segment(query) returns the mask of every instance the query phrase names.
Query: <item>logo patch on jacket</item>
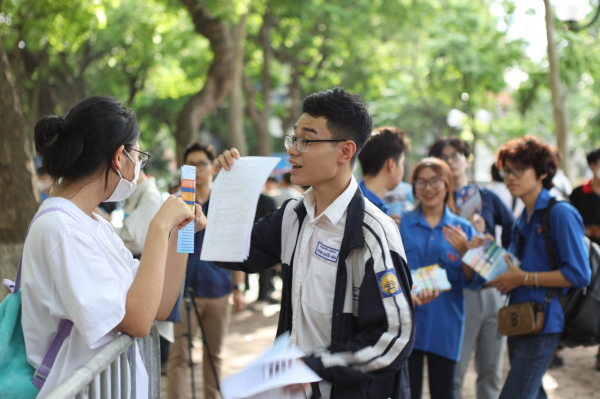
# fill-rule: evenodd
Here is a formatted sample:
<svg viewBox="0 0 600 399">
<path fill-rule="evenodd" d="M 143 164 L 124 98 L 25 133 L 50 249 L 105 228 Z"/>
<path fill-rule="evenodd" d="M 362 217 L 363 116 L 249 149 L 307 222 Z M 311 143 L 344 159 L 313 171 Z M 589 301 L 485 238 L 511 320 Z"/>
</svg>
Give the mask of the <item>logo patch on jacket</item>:
<svg viewBox="0 0 600 399">
<path fill-rule="evenodd" d="M 402 292 L 399 285 L 396 274 L 396 270 L 392 268 L 376 273 L 376 275 L 379 285 L 380 293 L 382 298 L 389 298 L 398 295 Z"/>
<path fill-rule="evenodd" d="M 331 262 L 332 262 L 336 263 L 338 260 L 339 252 L 340 251 L 333 248 L 326 246 L 320 242 L 319 242 L 315 251 L 315 254 L 320 257 Z"/>
<path fill-rule="evenodd" d="M 537 228 L 537 234 L 539 235 L 541 234 L 543 230 L 541 225 L 540 224 Z"/>
<path fill-rule="evenodd" d="M 448 257 L 451 262 L 454 262 L 459 259 L 459 256 L 452 251 L 448 251 L 447 254 Z"/>
</svg>

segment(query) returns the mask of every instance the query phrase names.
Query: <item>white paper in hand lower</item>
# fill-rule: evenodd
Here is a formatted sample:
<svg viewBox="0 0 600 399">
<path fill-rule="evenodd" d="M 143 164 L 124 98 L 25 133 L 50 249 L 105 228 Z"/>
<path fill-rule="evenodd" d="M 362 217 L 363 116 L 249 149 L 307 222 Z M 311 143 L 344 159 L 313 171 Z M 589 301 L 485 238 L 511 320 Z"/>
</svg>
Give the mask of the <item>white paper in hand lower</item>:
<svg viewBox="0 0 600 399">
<path fill-rule="evenodd" d="M 250 245 L 250 237 L 257 205 L 261 190 L 269 175 L 281 159 L 274 157 L 243 157 L 234 161 L 234 164 L 229 171 L 221 170 L 216 179 L 211 190 L 210 200 L 204 241 L 200 259 L 207 261 L 242 262 L 248 258 Z"/>
<path fill-rule="evenodd" d="M 295 384 L 301 384 L 320 381 L 320 377 L 309 368 L 305 363 L 297 359 L 305 355 L 298 347 L 288 345 L 289 335 L 279 337 L 271 350 L 237 374 L 225 378 L 220 385 L 224 399 L 287 399 L 306 398 L 303 392 L 293 394 L 286 391 L 284 387 Z"/>
</svg>

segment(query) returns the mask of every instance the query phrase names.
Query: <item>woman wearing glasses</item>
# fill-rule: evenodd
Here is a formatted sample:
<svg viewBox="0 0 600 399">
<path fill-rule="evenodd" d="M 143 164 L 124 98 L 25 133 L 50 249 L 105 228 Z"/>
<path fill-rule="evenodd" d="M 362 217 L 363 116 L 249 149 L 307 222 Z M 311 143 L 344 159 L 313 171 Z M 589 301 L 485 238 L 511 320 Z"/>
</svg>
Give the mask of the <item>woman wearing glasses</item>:
<svg viewBox="0 0 600 399">
<path fill-rule="evenodd" d="M 553 297 L 549 288 L 586 287 L 590 281 L 590 269 L 582 219 L 577 210 L 567 202 L 558 202 L 551 210 L 549 216 L 550 228 L 549 232 L 557 270 L 551 270 L 541 219 L 552 198 L 548 190 L 553 187 L 552 180 L 558 168 L 557 151 L 533 136 L 509 141 L 499 151 L 497 164 L 504 176 L 504 181 L 512 196 L 520 198 L 526 207 L 516 224 L 509 249 L 521 262 L 521 268 L 516 267 L 507 258 L 508 270 L 492 282 L 493 287 L 509 295 L 509 305 L 531 302 L 542 305 L 544 313 L 544 328 L 539 334 L 524 335 L 507 338 L 511 368 L 500 395 L 500 399 L 541 399 L 547 397 L 542 384 L 542 378 L 549 366 L 563 329 L 564 315 L 557 296 Z"/>
<path fill-rule="evenodd" d="M 420 204 L 415 210 L 404 215 L 400 230 L 404 242 L 409 267 L 413 270 L 423 267 L 436 265 L 445 270 L 452 288 L 448 291 L 440 293 L 437 288 L 433 291 L 426 288 L 413 297 L 416 318 L 417 334 L 414 349 L 409 358 L 409 371 L 412 399 L 420 399 L 422 393 L 424 358 L 427 355 L 431 399 L 455 399 L 455 387 L 454 382 L 456 366 L 460 356 L 464 324 L 465 306 L 463 292 L 463 288 L 476 289 L 484 283 L 483 279 L 475 274 L 473 270 L 460 261 L 467 249 L 467 242 L 477 234 L 470 222 L 454 214 L 453 181 L 450 169 L 445 162 L 436 158 L 425 158 L 415 166 L 412 178 L 414 193 Z"/>
<path fill-rule="evenodd" d="M 56 189 L 40 208 L 26 238 L 22 261 L 22 324 L 29 364 L 39 367 L 59 329 L 70 337 L 61 344 L 53 366 L 43 361 L 49 372 L 38 367 L 38 376 L 34 381 L 42 397 L 96 354 L 122 332 L 138 338 L 147 335 L 155 319 L 165 319 L 171 311 L 179 294 L 185 272 L 187 255 L 176 253 L 177 230 L 195 220 L 197 229 L 205 228 L 206 220 L 197 206 L 195 216 L 181 198 L 169 197 L 150 223 L 141 262 L 135 259 L 109 224 L 92 211 L 103 201 L 123 201 L 135 191 L 140 170 L 147 162 L 149 155 L 141 151 L 138 144 L 139 130 L 135 114 L 111 97 L 97 96 L 84 99 L 73 107 L 64 118 L 52 116 L 41 119 L 35 127 L 35 144 L 44 167 L 55 181 L 60 181 Z M 143 366 L 136 368 L 136 388 L 138 397 L 147 397 L 148 377 Z M 142 359 L 136 349 L 135 355 L 139 366 Z"/>
</svg>

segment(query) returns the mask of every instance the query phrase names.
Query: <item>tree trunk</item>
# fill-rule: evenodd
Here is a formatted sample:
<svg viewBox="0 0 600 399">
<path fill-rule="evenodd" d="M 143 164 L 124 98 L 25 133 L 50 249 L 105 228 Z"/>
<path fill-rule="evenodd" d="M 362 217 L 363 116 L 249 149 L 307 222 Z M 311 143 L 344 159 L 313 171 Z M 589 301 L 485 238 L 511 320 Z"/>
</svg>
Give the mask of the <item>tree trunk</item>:
<svg viewBox="0 0 600 399">
<path fill-rule="evenodd" d="M 0 186 L 0 250 L 0 279 L 4 278 L 15 279 L 23 243 L 30 222 L 39 206 L 40 198 L 29 138 L 26 133 L 21 101 L 17 93 L 17 89 L 11 74 L 11 67 L 0 39 L 0 121 Z M 0 297 L 5 295 L 7 291 L 1 290 Z"/>
<path fill-rule="evenodd" d="M 554 15 L 549 0 L 544 0 L 546 15 L 546 26 L 548 46 L 549 76 L 550 87 L 552 95 L 553 108 L 556 127 L 557 146 L 563 155 L 562 168 L 567 176 L 571 178 L 570 157 L 568 141 L 569 131 L 569 118 L 566 101 L 566 94 L 563 89 L 560 77 L 559 64 L 556 46 Z"/>
<path fill-rule="evenodd" d="M 289 103 L 288 110 L 288 114 L 282 121 L 282 127 L 284 134 L 288 134 L 290 129 L 295 125 L 302 113 L 302 98 L 300 88 L 300 79 L 301 73 L 299 63 L 296 59 L 292 63 L 292 78 L 288 88 L 288 97 Z"/>
<path fill-rule="evenodd" d="M 201 91 L 192 97 L 179 113 L 174 134 L 176 141 L 177 159 L 179 166 L 183 161 L 183 152 L 196 138 L 200 126 L 205 117 L 221 103 L 230 90 L 233 80 L 234 51 L 230 31 L 224 22 L 210 15 L 199 0 L 181 0 L 190 12 L 197 32 L 208 39 L 214 55 L 204 86 Z"/>
<path fill-rule="evenodd" d="M 244 127 L 244 112 L 242 82 L 242 76 L 244 61 L 244 46 L 246 34 L 246 24 L 247 14 L 244 14 L 239 22 L 232 30 L 232 34 L 234 45 L 234 63 L 233 82 L 229 96 L 229 108 L 228 125 L 230 145 L 238 150 L 242 156 L 248 155 L 248 147 Z"/>
<path fill-rule="evenodd" d="M 270 115 L 271 108 L 270 103 L 272 80 L 270 70 L 270 64 L 273 53 L 271 46 L 269 33 L 273 22 L 273 18 L 268 9 L 263 17 L 263 24 L 260 30 L 260 42 L 263 52 L 262 85 L 263 108 L 260 113 L 256 106 L 255 95 L 255 91 L 248 77 L 244 73 L 243 80 L 243 84 L 247 102 L 246 111 L 252 122 L 256 132 L 258 141 L 258 154 L 261 156 L 271 156 L 271 137 L 268 131 L 268 122 Z"/>
</svg>

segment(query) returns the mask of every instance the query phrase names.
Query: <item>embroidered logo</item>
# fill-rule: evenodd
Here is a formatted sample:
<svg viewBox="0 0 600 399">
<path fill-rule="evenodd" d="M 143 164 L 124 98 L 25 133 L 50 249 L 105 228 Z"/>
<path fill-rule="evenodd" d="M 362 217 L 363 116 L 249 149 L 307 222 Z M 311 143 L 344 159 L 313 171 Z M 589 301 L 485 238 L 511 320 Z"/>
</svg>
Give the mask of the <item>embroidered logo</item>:
<svg viewBox="0 0 600 399">
<path fill-rule="evenodd" d="M 359 299 L 359 287 L 353 287 L 353 299 L 354 301 L 358 301 Z"/>
<path fill-rule="evenodd" d="M 337 263 L 339 254 L 339 250 L 326 246 L 320 242 L 319 242 L 315 251 L 315 254 L 320 257 L 331 262 Z"/>
<path fill-rule="evenodd" d="M 458 255 L 451 251 L 449 251 L 448 250 L 447 255 L 451 262 L 454 262 L 459 259 Z"/>
<path fill-rule="evenodd" d="M 541 225 L 540 224 L 537 228 L 537 233 L 539 236 L 542 232 L 542 230 L 543 230 Z"/>
<path fill-rule="evenodd" d="M 398 295 L 402 292 L 399 285 L 397 278 L 395 269 L 389 269 L 376 273 L 377 279 L 379 284 L 380 292 L 382 298 L 389 298 Z"/>
</svg>

